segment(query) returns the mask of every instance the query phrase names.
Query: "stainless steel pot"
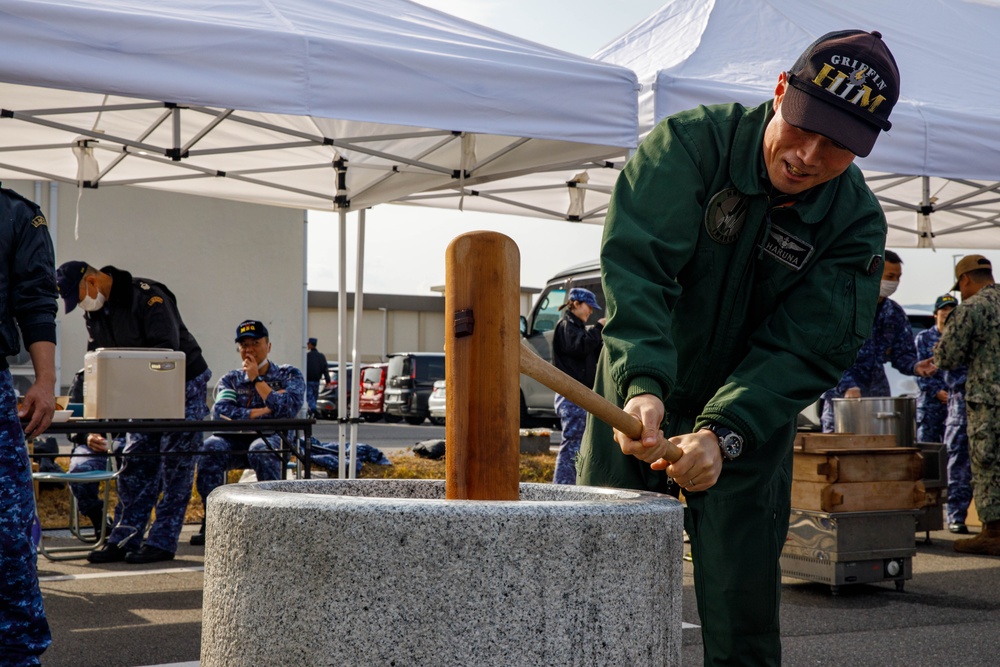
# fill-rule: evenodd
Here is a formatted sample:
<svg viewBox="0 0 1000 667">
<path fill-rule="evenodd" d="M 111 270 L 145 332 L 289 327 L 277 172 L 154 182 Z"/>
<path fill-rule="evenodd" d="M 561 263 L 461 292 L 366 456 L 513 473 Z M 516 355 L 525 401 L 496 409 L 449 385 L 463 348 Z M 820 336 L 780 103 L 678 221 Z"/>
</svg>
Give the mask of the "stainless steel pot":
<svg viewBox="0 0 1000 667">
<path fill-rule="evenodd" d="M 896 435 L 897 446 L 908 447 L 915 447 L 916 413 L 916 401 L 914 397 L 869 397 L 865 398 L 833 398 L 834 430 L 839 433 L 872 434 L 891 434 Z"/>
</svg>

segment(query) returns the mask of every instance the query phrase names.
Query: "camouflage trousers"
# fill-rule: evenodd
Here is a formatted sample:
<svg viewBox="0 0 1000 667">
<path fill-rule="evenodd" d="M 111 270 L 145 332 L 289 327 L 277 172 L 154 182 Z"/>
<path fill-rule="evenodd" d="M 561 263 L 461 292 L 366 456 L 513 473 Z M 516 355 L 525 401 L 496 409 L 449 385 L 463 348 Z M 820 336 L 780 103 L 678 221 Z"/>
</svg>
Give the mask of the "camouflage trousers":
<svg viewBox="0 0 1000 667">
<path fill-rule="evenodd" d="M 51 635 L 45 615 L 36 569 L 36 546 L 30 534 L 35 515 L 35 508 L 30 465 L 26 450 L 24 436 L 17 414 L 16 399 L 10 372 L 5 370 L 0 373 L 0 667 L 19 667 L 39 664 L 38 657 L 51 644 Z"/>
<path fill-rule="evenodd" d="M 947 451 L 947 480 L 948 498 L 946 506 L 947 515 L 949 524 L 955 523 L 964 524 L 966 520 L 968 508 L 972 499 L 972 477 L 969 452 L 969 441 L 967 435 L 967 426 L 965 421 L 947 423 L 945 430 L 944 441 Z"/>
<path fill-rule="evenodd" d="M 553 483 L 571 485 L 576 483 L 576 461 L 580 448 L 581 440 L 586 424 L 587 412 L 561 395 L 556 395 L 554 403 L 557 414 L 560 418 L 562 429 L 562 437 L 556 460 Z"/>
<path fill-rule="evenodd" d="M 317 407 L 317 401 L 319 390 L 319 381 L 311 382 L 312 381 L 306 383 L 306 401 L 310 414 L 315 414 Z"/>
<path fill-rule="evenodd" d="M 214 453 L 198 455 L 196 487 L 204 505 L 211 491 L 225 483 L 227 470 L 252 467 L 259 482 L 281 479 L 281 456 L 273 451 L 282 448 L 280 435 L 274 434 L 263 438 L 256 438 L 236 435 L 232 436 L 211 436 L 205 439 L 202 449 Z M 245 454 L 240 452 L 247 450 L 250 452 Z"/>
<path fill-rule="evenodd" d="M 969 453 L 971 466 L 973 497 L 979 517 L 984 523 L 1000 520 L 1000 418 L 1000 406 L 967 401 Z"/>
<path fill-rule="evenodd" d="M 109 538 L 109 543 L 115 543 L 130 551 L 146 544 L 175 553 L 191 494 L 194 471 L 194 457 L 184 453 L 200 450 L 203 435 L 199 432 L 181 433 L 128 433 L 124 450 L 124 463 L 118 478 L 119 503 L 123 506 L 121 516 Z M 207 383 L 212 371 L 207 371 L 186 383 L 185 400 L 185 420 L 203 420 L 207 415 Z M 155 506 L 156 518 L 144 540 L 143 535 Z M 161 457 L 157 453 L 168 454 Z"/>
<path fill-rule="evenodd" d="M 946 421 L 948 412 L 947 405 L 934 398 L 927 400 L 927 406 L 917 408 L 916 414 L 917 418 L 917 430 L 916 434 L 918 442 L 939 443 L 943 442 Z"/>
<path fill-rule="evenodd" d="M 95 453 L 86 445 L 76 444 L 73 449 L 68 472 L 77 473 L 99 471 L 105 470 L 107 465 L 107 456 L 101 453 Z M 76 498 L 79 512 L 84 515 L 88 515 L 93 511 L 99 510 L 102 505 L 99 492 L 100 483 L 69 484 L 69 488 Z M 120 453 L 125 445 L 125 438 L 115 438 L 112 442 L 111 450 L 116 454 Z M 117 503 L 115 512 L 116 522 L 120 518 L 121 508 L 121 503 Z M 117 465 L 121 466 L 121 461 L 119 457 Z"/>
</svg>

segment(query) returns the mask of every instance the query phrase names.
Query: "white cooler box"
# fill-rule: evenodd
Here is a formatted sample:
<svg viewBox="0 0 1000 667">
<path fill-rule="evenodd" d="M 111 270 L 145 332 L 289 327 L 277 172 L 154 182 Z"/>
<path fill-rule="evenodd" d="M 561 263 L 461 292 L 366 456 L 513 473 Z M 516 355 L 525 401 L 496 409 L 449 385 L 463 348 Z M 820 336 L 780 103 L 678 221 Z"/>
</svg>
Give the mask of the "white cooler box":
<svg viewBox="0 0 1000 667">
<path fill-rule="evenodd" d="M 84 417 L 103 419 L 183 419 L 185 415 L 185 356 L 184 352 L 161 349 L 130 348 L 100 348 L 85 355 L 84 378 Z"/>
</svg>

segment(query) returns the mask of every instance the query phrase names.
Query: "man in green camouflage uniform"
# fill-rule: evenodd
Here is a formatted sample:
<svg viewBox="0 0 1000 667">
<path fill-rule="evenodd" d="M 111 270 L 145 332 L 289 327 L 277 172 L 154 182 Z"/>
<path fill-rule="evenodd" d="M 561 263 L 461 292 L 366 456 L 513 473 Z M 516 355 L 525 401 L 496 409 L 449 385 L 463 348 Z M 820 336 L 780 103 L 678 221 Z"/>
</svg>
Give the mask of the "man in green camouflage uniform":
<svg viewBox="0 0 1000 667">
<path fill-rule="evenodd" d="M 972 472 L 973 496 L 978 514 L 983 524 L 983 530 L 974 538 L 955 541 L 954 548 L 957 552 L 1000 556 L 1000 305 L 1000 289 L 995 285 L 990 261 L 981 254 L 965 256 L 956 266 L 956 283 L 952 290 L 960 290 L 962 302 L 950 315 L 947 327 L 935 351 L 934 361 L 940 368 L 951 369 L 964 364 L 968 366 L 966 389 L 969 449 Z"/>
</svg>

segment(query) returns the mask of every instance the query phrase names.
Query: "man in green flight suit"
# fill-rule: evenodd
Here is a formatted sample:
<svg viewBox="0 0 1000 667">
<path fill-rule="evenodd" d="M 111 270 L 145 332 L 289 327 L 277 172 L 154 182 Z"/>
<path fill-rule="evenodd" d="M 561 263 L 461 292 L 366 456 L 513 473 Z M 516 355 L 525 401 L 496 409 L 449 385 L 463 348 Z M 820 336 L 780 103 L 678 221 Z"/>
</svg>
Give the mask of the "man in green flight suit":
<svg viewBox="0 0 1000 667">
<path fill-rule="evenodd" d="M 685 527 L 690 538 L 706 665 L 780 665 L 780 552 L 788 530 L 793 442 L 797 414 L 840 378 L 869 334 L 877 302 L 887 226 L 882 210 L 852 160 L 869 154 L 899 96 L 899 75 L 894 59 L 878 33 L 853 30 L 828 33 L 809 46 L 789 70 L 779 75 L 773 100 L 754 108 L 732 105 L 701 107 L 664 119 L 644 141 L 619 177 L 607 216 L 601 256 L 608 315 L 595 389 L 641 420 L 645 431 L 637 441 L 590 417 L 578 461 L 578 483 L 686 494 Z M 660 430 L 683 454 L 669 464 L 657 442 Z"/>
</svg>

